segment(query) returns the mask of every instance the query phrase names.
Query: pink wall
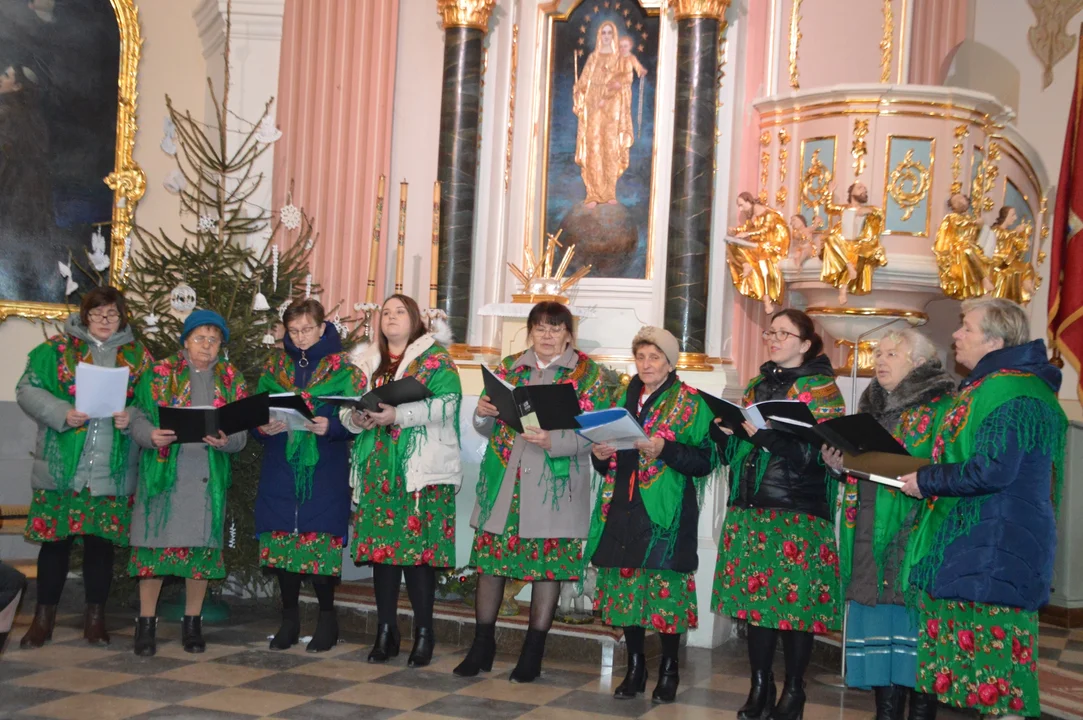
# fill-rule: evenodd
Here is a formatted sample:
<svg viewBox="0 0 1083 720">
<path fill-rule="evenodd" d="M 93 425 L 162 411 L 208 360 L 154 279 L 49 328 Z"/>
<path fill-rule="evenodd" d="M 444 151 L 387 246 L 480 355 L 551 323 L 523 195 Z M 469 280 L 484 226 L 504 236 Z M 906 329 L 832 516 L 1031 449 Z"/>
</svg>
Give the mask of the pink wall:
<svg viewBox="0 0 1083 720">
<path fill-rule="evenodd" d="M 805 89 L 847 83 L 879 83 L 881 76 L 881 43 L 884 19 L 881 2 L 870 0 L 810 0 L 801 4 L 800 39 L 798 46 L 798 64 L 800 88 Z M 779 93 L 789 92 L 789 28 L 792 0 L 784 0 L 779 23 L 781 27 L 778 65 L 779 73 L 778 83 Z M 900 46 L 899 39 L 903 23 L 904 0 L 892 0 L 894 33 L 892 51 L 892 70 L 890 83 L 896 83 Z"/>
<path fill-rule="evenodd" d="M 313 278 L 323 286 L 323 302 L 329 309 L 341 301 L 343 316 L 352 312 L 352 304 L 364 300 L 378 175 L 387 173 L 390 163 L 392 115 L 399 1 L 343 0 L 321 3 L 286 0 L 276 121 L 284 134 L 274 149 L 274 207 L 284 205 L 292 181 L 294 203 L 309 213 L 319 234 L 312 259 Z M 394 243 L 397 226 L 398 195 L 390 180 L 385 191 L 384 230 L 375 297 L 382 299 L 386 248 Z"/>
<path fill-rule="evenodd" d="M 909 82 L 915 84 L 941 85 L 944 79 L 945 63 L 955 48 L 966 39 L 968 22 L 969 0 L 954 0 L 950 2 L 916 2 L 915 7 L 910 59 Z"/>
</svg>

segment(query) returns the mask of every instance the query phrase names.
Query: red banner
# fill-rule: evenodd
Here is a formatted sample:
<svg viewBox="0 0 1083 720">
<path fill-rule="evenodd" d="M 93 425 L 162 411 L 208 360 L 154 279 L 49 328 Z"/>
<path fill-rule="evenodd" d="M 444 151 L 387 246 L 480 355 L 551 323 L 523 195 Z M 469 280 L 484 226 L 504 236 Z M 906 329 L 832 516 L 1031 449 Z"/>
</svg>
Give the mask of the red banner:
<svg viewBox="0 0 1083 720">
<path fill-rule="evenodd" d="M 1081 133 L 1083 122 L 1083 43 L 1080 43 L 1076 74 L 1076 82 L 1070 109 L 1052 227 L 1049 303 L 1049 329 L 1051 345 L 1079 372 L 1083 355 L 1083 139 Z M 1077 387 L 1077 392 L 1083 402 L 1083 380 Z"/>
</svg>

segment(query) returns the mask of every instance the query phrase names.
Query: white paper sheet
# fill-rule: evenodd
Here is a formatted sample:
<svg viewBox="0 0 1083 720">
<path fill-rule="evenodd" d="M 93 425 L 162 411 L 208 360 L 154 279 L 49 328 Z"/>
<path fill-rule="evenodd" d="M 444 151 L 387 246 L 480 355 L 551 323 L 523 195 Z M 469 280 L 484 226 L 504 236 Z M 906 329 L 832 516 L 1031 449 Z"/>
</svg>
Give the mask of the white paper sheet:
<svg viewBox="0 0 1083 720">
<path fill-rule="evenodd" d="M 623 415 L 618 416 L 615 420 L 588 428 L 577 429 L 578 434 L 596 444 L 605 444 L 613 447 L 617 450 L 632 450 L 636 442 L 648 440 L 642 428 L 626 410 Z M 593 413 L 583 413 L 588 416 Z"/>
<path fill-rule="evenodd" d="M 291 432 L 298 431 L 311 432 L 307 426 L 310 421 L 302 414 L 298 411 L 291 408 L 279 408 L 271 407 L 269 410 L 270 416 L 270 420 L 283 422 L 287 425 L 287 430 Z"/>
<path fill-rule="evenodd" d="M 111 418 L 113 414 L 125 410 L 129 372 L 128 366 L 117 368 L 106 368 L 80 362 L 76 369 L 76 410 L 85 413 L 92 419 Z"/>
</svg>

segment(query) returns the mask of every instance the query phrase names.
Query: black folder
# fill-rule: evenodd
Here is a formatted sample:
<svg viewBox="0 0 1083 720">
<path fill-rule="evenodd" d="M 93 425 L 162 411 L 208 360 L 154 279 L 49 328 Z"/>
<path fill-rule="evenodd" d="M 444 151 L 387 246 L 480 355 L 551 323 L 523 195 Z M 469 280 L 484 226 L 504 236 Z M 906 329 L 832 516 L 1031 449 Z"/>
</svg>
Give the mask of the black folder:
<svg viewBox="0 0 1083 720">
<path fill-rule="evenodd" d="M 723 425 L 732 431 L 735 437 L 755 442 L 755 437 L 750 438 L 743 428 L 743 422 L 749 421 L 761 429 L 767 428 L 767 419 L 773 416 L 790 418 L 800 423 L 815 423 L 815 418 L 805 403 L 795 400 L 771 400 L 753 404 L 747 408 L 701 391 L 700 395 L 713 414 L 721 420 Z"/>
<path fill-rule="evenodd" d="M 269 407 L 296 411 L 310 421 L 314 420 L 315 416 L 309 409 L 307 404 L 301 396 L 296 394 L 282 394 L 269 397 Z"/>
<path fill-rule="evenodd" d="M 843 470 L 868 480 L 872 476 L 896 478 L 930 464 L 930 460 L 912 457 L 904 446 L 879 424 L 873 415 L 866 413 L 859 413 L 816 424 L 801 424 L 786 418 L 772 417 L 772 427 L 794 433 L 814 445 L 825 444 L 843 451 Z"/>
<path fill-rule="evenodd" d="M 204 406 L 190 407 L 175 407 L 163 406 L 159 407 L 159 428 L 172 430 L 176 433 L 178 443 L 201 443 L 205 436 L 217 436 L 220 431 L 228 435 L 246 431 L 269 423 L 269 393 L 260 393 L 228 404 L 218 408 Z"/>
<path fill-rule="evenodd" d="M 330 396 L 319 398 L 322 402 L 349 407 L 359 412 L 363 411 L 380 412 L 380 404 L 396 407 L 407 403 L 425 400 L 433 396 L 432 392 L 413 376 L 407 376 L 377 387 L 362 396 L 349 397 L 339 396 Z"/>
<path fill-rule="evenodd" d="M 498 411 L 498 418 L 518 432 L 523 432 L 524 424 L 549 431 L 579 429 L 575 419 L 581 412 L 578 396 L 572 383 L 561 383 L 545 385 L 529 385 L 513 387 L 496 376 L 487 368 L 482 366 L 485 393 Z"/>
</svg>

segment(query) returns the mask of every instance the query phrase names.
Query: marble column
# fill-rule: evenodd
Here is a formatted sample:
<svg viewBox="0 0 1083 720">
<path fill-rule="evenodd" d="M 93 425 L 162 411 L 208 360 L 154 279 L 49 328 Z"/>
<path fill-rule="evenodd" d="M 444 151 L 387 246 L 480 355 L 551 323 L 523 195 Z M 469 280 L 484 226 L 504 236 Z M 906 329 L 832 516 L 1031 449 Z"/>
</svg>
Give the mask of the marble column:
<svg viewBox="0 0 1083 720">
<path fill-rule="evenodd" d="M 482 70 L 483 41 L 495 0 L 438 0 L 437 7 L 443 21 L 445 40 L 437 177 L 441 184 L 438 272 L 437 283 L 437 307 L 446 312 L 454 340 L 453 355 L 464 357 L 470 316 L 470 303 L 473 256 L 475 194 L 477 185 L 478 139 Z"/>
<path fill-rule="evenodd" d="M 676 95 L 674 113 L 672 177 L 668 230 L 664 327 L 677 337 L 681 346 L 681 366 L 688 368 L 708 366 L 705 351 L 708 291 L 708 276 L 714 179 L 714 166 L 718 84 L 717 77 L 720 32 L 729 0 L 674 0 L 671 4 L 678 29 Z"/>
</svg>

